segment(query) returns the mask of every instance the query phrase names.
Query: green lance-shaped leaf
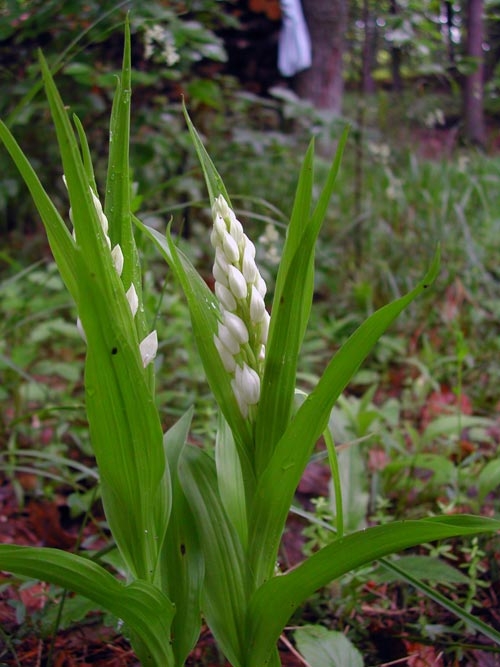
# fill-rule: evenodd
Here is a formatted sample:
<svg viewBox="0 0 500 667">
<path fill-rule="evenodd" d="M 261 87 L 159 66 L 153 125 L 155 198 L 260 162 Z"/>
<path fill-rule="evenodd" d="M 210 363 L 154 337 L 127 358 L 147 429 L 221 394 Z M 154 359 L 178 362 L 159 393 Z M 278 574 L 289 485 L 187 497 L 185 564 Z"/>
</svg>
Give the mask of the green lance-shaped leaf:
<svg viewBox="0 0 500 667">
<path fill-rule="evenodd" d="M 223 415 L 219 412 L 215 449 L 215 459 L 220 496 L 228 516 L 230 518 L 244 548 L 247 549 L 248 533 L 248 525 L 246 507 L 245 488 L 242 474 L 240 461 L 232 433 Z"/>
<path fill-rule="evenodd" d="M 223 181 L 216 168 L 212 160 L 208 154 L 198 133 L 195 128 L 183 102 L 183 110 L 188 129 L 196 151 L 205 178 L 211 206 L 212 207 L 217 196 L 222 195 L 230 207 L 232 208 L 229 196 L 224 185 Z"/>
<path fill-rule="evenodd" d="M 250 594 L 250 579 L 244 551 L 235 529 L 225 510 L 219 493 L 215 465 L 207 453 L 194 447 L 185 447 L 179 467 L 180 480 L 196 522 L 205 563 L 206 572 L 202 602 L 203 613 L 218 643 L 226 656 L 234 667 L 243 667 L 242 657 L 245 651 L 244 637 L 245 631 L 246 607 Z"/>
<path fill-rule="evenodd" d="M 172 645 L 177 665 L 183 666 L 198 638 L 201 624 L 201 594 L 204 576 L 204 562 L 194 516 L 187 502 L 179 480 L 178 467 L 190 428 L 193 412 L 191 408 L 178 422 L 167 431 L 164 437 L 165 454 L 168 458 L 172 481 L 172 504 L 175 509 L 171 517 L 160 558 L 161 578 L 162 588 L 175 605 L 176 612 L 172 625 Z"/>
<path fill-rule="evenodd" d="M 150 580 L 154 577 L 159 549 L 162 543 L 170 509 L 169 477 L 165 472 L 166 463 L 163 451 L 161 425 L 139 351 L 139 339 L 123 285 L 115 269 L 92 194 L 88 174 L 89 167 L 84 165 L 74 134 L 62 102 L 45 62 L 41 56 L 41 63 L 48 98 L 54 121 L 71 203 L 77 243 L 75 255 L 76 299 L 79 313 L 87 339 L 88 349 L 85 375 L 86 387 L 86 402 L 92 441 L 100 471 L 104 504 L 110 527 L 126 562 L 134 576 Z M 54 253 L 57 259 L 60 252 L 57 247 Z"/>
<path fill-rule="evenodd" d="M 143 667 L 174 667 L 175 664 L 170 643 L 170 626 L 174 613 L 174 607 L 165 595 L 152 585 L 138 581 L 128 585 L 121 583 L 101 566 L 87 558 L 55 549 L 26 547 L 10 545 L 0 545 L 0 570 L 9 571 L 21 576 L 27 576 L 49 582 L 80 594 L 90 599 L 124 621 L 130 630 L 133 647 Z"/>
<path fill-rule="evenodd" d="M 315 591 L 347 572 L 379 558 L 425 542 L 500 530 L 500 521 L 480 517 L 455 515 L 421 520 L 401 521 L 360 531 L 335 541 L 322 549 L 290 572 L 270 579 L 257 590 L 250 603 L 248 616 L 247 657 L 244 667 L 263 667 L 269 663 L 269 658 L 288 619 L 297 607 Z"/>
<path fill-rule="evenodd" d="M 272 575 L 282 531 L 293 496 L 316 441 L 326 428 L 332 407 L 339 396 L 379 338 L 406 306 L 431 284 L 436 277 L 439 265 L 439 253 L 435 258 L 426 276 L 411 292 L 378 310 L 361 325 L 332 358 L 315 388 L 301 406 L 277 445 L 270 463 L 260 477 L 256 490 L 254 503 L 248 512 L 252 519 L 250 542 L 250 555 L 257 586 Z"/>
<path fill-rule="evenodd" d="M 258 476 L 266 466 L 278 441 L 284 432 L 290 420 L 295 387 L 298 357 L 309 318 L 314 286 L 314 249 L 333 190 L 347 136 L 347 130 L 342 136 L 326 182 L 314 211 L 311 213 L 313 178 L 314 146 L 311 142 L 302 166 L 284 249 L 278 273 L 266 355 L 266 361 L 255 433 L 255 467 Z"/>
</svg>

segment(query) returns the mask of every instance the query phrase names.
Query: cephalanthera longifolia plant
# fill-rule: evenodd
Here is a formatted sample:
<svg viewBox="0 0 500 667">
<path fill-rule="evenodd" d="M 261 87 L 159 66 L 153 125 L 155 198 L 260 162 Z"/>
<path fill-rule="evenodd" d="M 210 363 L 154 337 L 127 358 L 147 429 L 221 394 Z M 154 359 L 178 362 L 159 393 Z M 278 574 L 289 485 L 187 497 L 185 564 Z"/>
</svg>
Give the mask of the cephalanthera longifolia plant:
<svg viewBox="0 0 500 667">
<path fill-rule="evenodd" d="M 124 621 L 141 664 L 161 667 L 182 666 L 197 640 L 203 615 L 226 656 L 235 667 L 279 666 L 277 640 L 291 614 L 313 591 L 362 564 L 421 542 L 500 529 L 500 522 L 479 517 L 447 516 L 393 523 L 346 535 L 340 529 L 336 540 L 285 574 L 277 569 L 278 548 L 293 495 L 316 441 L 326 430 L 332 406 L 381 334 L 407 305 L 431 284 L 437 272 L 437 258 L 425 278 L 411 292 L 370 316 L 333 357 L 315 388 L 298 408 L 294 402 L 297 359 L 308 320 L 313 291 L 314 247 L 336 179 L 345 134 L 316 206 L 312 202 L 314 152 L 312 143 L 304 159 L 269 316 L 265 303 L 266 287 L 255 262 L 255 249 L 234 213 L 228 193 L 186 113 L 187 123 L 205 175 L 213 214 L 215 295 L 177 247 L 172 237 L 143 227 L 130 211 L 129 122 L 131 93 L 130 38 L 127 27 L 123 67 L 112 107 L 108 167 L 104 206 L 97 188 L 84 132 L 77 118 L 71 123 L 43 57 L 39 59 L 57 135 L 70 202 L 70 228 L 53 204 L 6 125 L 0 124 L 0 137 L 26 182 L 42 218 L 56 262 L 78 309 L 78 325 L 86 340 L 85 399 L 106 516 L 127 573 L 126 581 L 118 578 L 89 556 L 53 550 L 0 544 L 0 569 L 46 580 L 89 597 Z M 134 239 L 134 223 L 154 240 L 180 283 L 188 301 L 194 332 L 207 377 L 221 412 L 214 455 L 186 444 L 191 418 L 190 411 L 164 435 L 154 400 L 154 364 L 156 333 L 149 330 L 142 306 L 141 271 Z"/>
</svg>

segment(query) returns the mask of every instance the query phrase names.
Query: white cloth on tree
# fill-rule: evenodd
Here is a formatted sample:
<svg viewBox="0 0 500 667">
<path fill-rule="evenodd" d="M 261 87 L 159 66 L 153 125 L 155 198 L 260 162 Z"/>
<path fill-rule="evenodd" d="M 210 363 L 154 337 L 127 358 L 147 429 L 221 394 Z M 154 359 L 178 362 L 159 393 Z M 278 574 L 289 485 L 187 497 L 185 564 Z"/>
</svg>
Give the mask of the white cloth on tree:
<svg viewBox="0 0 500 667">
<path fill-rule="evenodd" d="M 280 0 L 282 15 L 282 27 L 279 38 L 278 49 L 278 67 L 281 74 L 288 77 L 311 66 L 312 57 L 310 37 L 303 13 L 300 0 Z"/>
</svg>

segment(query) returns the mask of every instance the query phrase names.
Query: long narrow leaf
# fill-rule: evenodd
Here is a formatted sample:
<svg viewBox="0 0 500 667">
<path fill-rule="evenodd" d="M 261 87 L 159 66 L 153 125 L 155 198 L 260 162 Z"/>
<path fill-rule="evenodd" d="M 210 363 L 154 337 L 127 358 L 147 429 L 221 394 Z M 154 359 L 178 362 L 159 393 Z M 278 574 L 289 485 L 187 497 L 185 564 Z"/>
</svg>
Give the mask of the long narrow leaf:
<svg viewBox="0 0 500 667">
<path fill-rule="evenodd" d="M 172 503 L 175 510 L 172 514 L 161 554 L 161 571 L 163 588 L 176 607 L 176 612 L 172 625 L 172 644 L 177 666 L 182 667 L 198 638 L 201 624 L 201 593 L 204 575 L 204 563 L 195 520 L 181 487 L 178 475 L 178 467 L 191 423 L 193 411 L 189 410 L 165 435 L 164 440 L 165 453 L 168 459 L 172 480 Z"/>
<path fill-rule="evenodd" d="M 204 174 L 211 205 L 213 205 L 215 198 L 220 194 L 222 194 L 230 206 L 230 199 L 221 177 L 217 171 L 213 162 L 207 152 L 191 120 L 184 104 L 183 105 L 183 110 L 188 129 Z"/>
<path fill-rule="evenodd" d="M 255 466 L 258 475 L 265 468 L 273 453 L 276 445 L 289 423 L 294 393 L 298 358 L 310 313 L 314 284 L 314 249 L 332 193 L 347 135 L 346 130 L 342 136 L 326 182 L 314 211 L 311 216 L 314 150 L 312 141 L 307 153 L 300 174 L 295 201 L 277 279 L 266 357 L 266 363 L 257 418 L 255 439 L 256 443 Z"/>
<path fill-rule="evenodd" d="M 41 56 L 41 64 L 69 191 L 78 248 L 76 255 L 77 305 L 87 340 L 87 355 L 85 376 L 87 409 L 92 442 L 100 470 L 103 500 L 109 524 L 126 563 L 136 577 L 151 580 L 155 577 L 159 547 L 162 543 L 170 509 L 170 492 L 163 449 L 161 425 L 139 351 L 139 340 L 123 285 L 115 269 L 96 208 L 82 156 L 63 104 L 45 61 Z"/>
<path fill-rule="evenodd" d="M 380 563 L 384 568 L 390 571 L 400 579 L 405 581 L 431 599 L 455 615 L 460 619 L 468 626 L 474 629 L 490 639 L 500 646 L 500 632 L 465 610 L 465 609 L 442 594 L 435 588 L 425 583 L 420 579 L 413 576 L 400 567 L 396 562 L 381 558 Z"/>
<path fill-rule="evenodd" d="M 247 640 L 248 649 L 246 667 L 264 667 L 268 662 L 268 658 L 290 616 L 300 603 L 309 597 L 314 591 L 353 569 L 386 555 L 429 541 L 500 530 L 500 521 L 464 515 L 397 522 L 360 531 L 335 541 L 315 554 L 289 573 L 270 579 L 256 592 L 250 604 L 249 613 L 249 634 Z"/>
<path fill-rule="evenodd" d="M 331 360 L 317 385 L 302 405 L 277 446 L 269 464 L 259 480 L 251 513 L 253 520 L 250 541 L 250 553 L 257 586 L 271 576 L 285 520 L 296 488 L 315 443 L 326 427 L 332 407 L 339 396 L 379 338 L 406 306 L 431 284 L 437 274 L 440 256 L 437 254 L 426 276 L 413 290 L 403 297 L 381 308 L 364 322 L 347 341 Z"/>
<path fill-rule="evenodd" d="M 0 569 L 50 582 L 85 596 L 123 620 L 132 632 L 133 645 L 143 667 L 173 667 L 174 663 L 170 640 L 170 626 L 174 613 L 174 609 L 168 598 L 157 589 L 143 582 L 135 582 L 127 586 L 121 583 L 102 567 L 89 559 L 54 549 L 0 545 Z"/>
<path fill-rule="evenodd" d="M 193 447 L 185 447 L 179 469 L 181 483 L 195 518 L 201 542 L 206 572 L 203 600 L 203 612 L 212 631 L 223 651 L 234 667 L 243 667 L 242 657 L 245 650 L 244 638 L 245 630 L 246 608 L 250 590 L 250 579 L 244 551 L 237 534 L 223 506 L 217 487 L 217 478 L 214 462 L 205 452 Z"/>
</svg>

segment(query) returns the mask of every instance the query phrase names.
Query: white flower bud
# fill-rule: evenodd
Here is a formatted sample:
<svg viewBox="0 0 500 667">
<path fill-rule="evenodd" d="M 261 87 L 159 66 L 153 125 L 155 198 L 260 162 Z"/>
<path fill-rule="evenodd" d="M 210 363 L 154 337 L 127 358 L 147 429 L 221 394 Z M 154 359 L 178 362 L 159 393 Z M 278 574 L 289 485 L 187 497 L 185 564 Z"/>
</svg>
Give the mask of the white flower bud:
<svg viewBox="0 0 500 667">
<path fill-rule="evenodd" d="M 225 219 L 229 217 L 231 210 L 228 204 L 223 195 L 219 195 L 214 201 L 213 212 L 214 218 L 217 214 Z"/>
<path fill-rule="evenodd" d="M 111 253 L 112 258 L 114 266 L 118 275 L 121 276 L 123 270 L 124 262 L 124 257 L 121 248 L 119 244 L 116 244 Z"/>
<path fill-rule="evenodd" d="M 234 355 L 238 353 L 240 349 L 240 345 L 239 342 L 232 333 L 228 327 L 221 323 L 219 323 L 218 330 L 218 336 L 223 345 L 228 349 L 230 353 Z"/>
<path fill-rule="evenodd" d="M 216 280 L 215 285 L 215 293 L 220 302 L 224 309 L 231 311 L 233 311 L 236 309 L 237 305 L 235 298 L 229 289 L 220 282 Z"/>
<path fill-rule="evenodd" d="M 256 281 L 259 274 L 257 266 L 254 259 L 248 249 L 246 245 L 243 252 L 242 265 L 242 272 L 245 279 L 247 283 L 252 284 Z"/>
<path fill-rule="evenodd" d="M 153 361 L 156 356 L 158 345 L 157 333 L 155 329 L 147 336 L 142 341 L 139 346 L 141 356 L 144 368 L 151 362 Z"/>
<path fill-rule="evenodd" d="M 243 275 L 236 267 L 230 265 L 228 269 L 228 276 L 229 288 L 236 298 L 241 299 L 246 298 L 248 289 L 247 284 Z"/>
<path fill-rule="evenodd" d="M 92 200 L 93 199 L 94 206 L 98 215 L 101 227 L 105 235 L 109 234 L 108 233 L 108 221 L 103 211 L 101 203 L 99 199 L 91 189 Z"/>
<path fill-rule="evenodd" d="M 241 344 L 247 344 L 249 340 L 249 336 L 247 328 L 245 324 L 242 319 L 233 313 L 226 311 L 223 314 L 223 323 L 229 330 L 236 340 Z"/>
<path fill-rule="evenodd" d="M 250 308 L 250 316 L 252 323 L 258 323 L 262 321 L 265 316 L 266 309 L 264 301 L 262 297 L 255 286 L 256 285 L 252 285 L 251 289 Z"/>
<path fill-rule="evenodd" d="M 130 307 L 132 315 L 134 318 L 138 309 L 139 303 L 138 296 L 133 282 L 129 288 L 126 293 L 126 297 Z"/>
<path fill-rule="evenodd" d="M 256 250 L 255 246 L 251 240 L 247 237 L 245 235 L 245 253 L 249 255 L 252 259 L 254 259 L 256 254 Z"/>
<path fill-rule="evenodd" d="M 245 236 L 243 230 L 241 223 L 237 219 L 233 211 L 230 209 L 229 222 L 229 231 L 231 235 L 239 245 L 242 242 Z"/>
<path fill-rule="evenodd" d="M 234 372 L 236 365 L 235 359 L 231 353 L 222 342 L 218 337 L 219 336 L 214 335 L 214 343 L 216 347 L 224 367 L 227 372 L 230 373 Z"/>
<path fill-rule="evenodd" d="M 237 381 L 233 378 L 231 381 L 231 386 L 242 415 L 245 420 L 248 416 L 248 405 L 244 398 L 241 394 L 240 388 Z"/>
<path fill-rule="evenodd" d="M 227 272 L 220 266 L 219 262 L 215 262 L 213 268 L 212 272 L 217 285 L 218 284 L 222 285 L 227 288 L 229 287 Z"/>
<path fill-rule="evenodd" d="M 265 310 L 264 316 L 262 320 L 261 325 L 260 339 L 262 344 L 266 345 L 267 343 L 269 329 L 270 317 L 269 313 Z"/>
<path fill-rule="evenodd" d="M 223 218 L 217 213 L 214 218 L 213 230 L 216 236 L 221 242 L 224 235 L 228 230 Z M 216 242 L 214 245 L 218 245 Z"/>
<path fill-rule="evenodd" d="M 262 297 L 263 299 L 265 296 L 267 291 L 267 287 L 265 282 L 261 275 L 259 274 L 256 282 L 255 283 L 256 287 L 258 291 Z"/>
<path fill-rule="evenodd" d="M 222 240 L 222 248 L 226 257 L 229 262 L 238 262 L 240 257 L 239 247 L 235 239 L 226 231 Z"/>
<path fill-rule="evenodd" d="M 78 316 L 76 323 L 77 329 L 80 334 L 81 337 L 86 344 L 87 342 L 87 340 L 85 332 L 80 318 Z"/>
<path fill-rule="evenodd" d="M 260 395 L 260 378 L 256 371 L 248 366 L 245 362 L 242 366 L 237 365 L 235 371 L 235 380 L 240 394 L 247 404 L 248 405 L 254 405 L 258 403 Z"/>
</svg>

